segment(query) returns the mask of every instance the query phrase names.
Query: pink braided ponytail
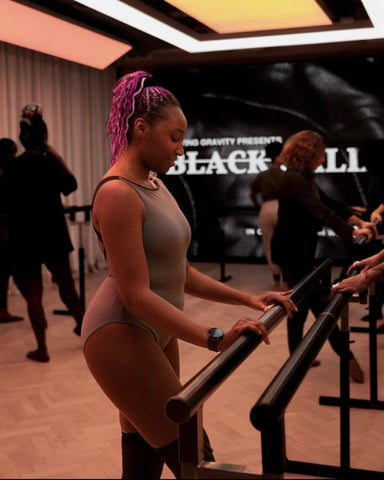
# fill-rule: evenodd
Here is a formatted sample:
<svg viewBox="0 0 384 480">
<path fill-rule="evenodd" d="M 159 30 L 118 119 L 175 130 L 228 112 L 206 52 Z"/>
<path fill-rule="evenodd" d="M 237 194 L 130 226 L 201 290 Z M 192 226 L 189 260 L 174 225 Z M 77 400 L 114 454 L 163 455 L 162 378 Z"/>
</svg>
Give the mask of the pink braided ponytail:
<svg viewBox="0 0 384 480">
<path fill-rule="evenodd" d="M 132 125 L 135 118 L 142 117 L 152 123 L 156 118 L 162 118 L 161 111 L 164 107 L 171 105 L 180 106 L 179 103 L 172 93 L 160 86 L 154 86 L 151 78 L 152 75 L 144 71 L 138 71 L 124 76 L 116 83 L 113 89 L 113 94 L 112 105 L 108 120 L 108 133 L 111 137 L 111 145 L 112 155 L 111 166 L 115 163 L 126 144 L 130 142 L 133 133 L 129 131 L 130 124 Z"/>
</svg>

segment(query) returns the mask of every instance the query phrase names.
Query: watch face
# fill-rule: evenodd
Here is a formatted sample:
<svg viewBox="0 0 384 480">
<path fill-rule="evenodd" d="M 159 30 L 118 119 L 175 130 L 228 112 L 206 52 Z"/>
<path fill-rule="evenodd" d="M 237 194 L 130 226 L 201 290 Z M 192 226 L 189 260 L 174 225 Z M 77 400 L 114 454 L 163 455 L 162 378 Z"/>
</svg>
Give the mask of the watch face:
<svg viewBox="0 0 384 480">
<path fill-rule="evenodd" d="M 211 328 L 209 331 L 209 336 L 213 339 L 221 339 L 223 335 L 223 330 L 219 328 Z"/>
</svg>

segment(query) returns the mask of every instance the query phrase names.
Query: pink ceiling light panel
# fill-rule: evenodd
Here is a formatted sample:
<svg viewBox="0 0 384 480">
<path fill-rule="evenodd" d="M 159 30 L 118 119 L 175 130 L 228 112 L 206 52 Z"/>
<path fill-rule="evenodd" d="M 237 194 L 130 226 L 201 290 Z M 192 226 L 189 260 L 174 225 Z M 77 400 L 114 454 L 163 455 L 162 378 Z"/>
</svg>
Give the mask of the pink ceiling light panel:
<svg viewBox="0 0 384 480">
<path fill-rule="evenodd" d="M 0 41 L 5 42 L 41 52 L 102 70 L 133 48 L 126 44 L 63 20 L 9 0 L 0 0 Z"/>
<path fill-rule="evenodd" d="M 183 11 L 221 34 L 280 29 L 305 27 L 310 26 L 330 25 L 332 22 L 320 7 L 315 0 L 192 0 L 167 0 L 168 3 Z"/>
</svg>

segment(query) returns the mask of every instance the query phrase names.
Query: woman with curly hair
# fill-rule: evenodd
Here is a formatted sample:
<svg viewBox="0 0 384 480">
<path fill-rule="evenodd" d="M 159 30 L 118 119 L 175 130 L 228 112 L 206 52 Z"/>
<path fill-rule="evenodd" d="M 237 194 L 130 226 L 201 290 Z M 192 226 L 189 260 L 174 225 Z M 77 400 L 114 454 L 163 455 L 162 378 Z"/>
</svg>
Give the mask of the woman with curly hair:
<svg viewBox="0 0 384 480">
<path fill-rule="evenodd" d="M 375 230 L 373 224 L 363 221 L 355 215 L 343 204 L 329 197 L 316 186 L 315 179 L 315 171 L 325 160 L 326 145 L 323 137 L 315 131 L 305 130 L 293 135 L 286 140 L 279 158 L 287 167 L 279 195 L 278 222 L 271 242 L 272 260 L 279 265 L 290 289 L 313 269 L 315 261 L 318 233 L 323 225 L 330 228 L 345 241 L 351 243 L 354 237 L 364 236 L 371 239 Z M 294 351 L 302 339 L 304 325 L 309 309 L 317 316 L 324 310 L 330 290 L 330 285 L 322 285 L 308 296 L 300 305 L 298 310 L 288 320 L 288 343 L 290 352 Z M 363 372 L 350 351 L 350 374 L 353 380 L 359 383 L 363 382 Z M 339 329 L 336 325 L 329 338 L 332 347 L 337 354 L 341 355 L 342 347 Z M 319 361 L 315 359 L 314 366 L 318 365 Z M 354 229 L 355 224 L 358 228 Z"/>
</svg>

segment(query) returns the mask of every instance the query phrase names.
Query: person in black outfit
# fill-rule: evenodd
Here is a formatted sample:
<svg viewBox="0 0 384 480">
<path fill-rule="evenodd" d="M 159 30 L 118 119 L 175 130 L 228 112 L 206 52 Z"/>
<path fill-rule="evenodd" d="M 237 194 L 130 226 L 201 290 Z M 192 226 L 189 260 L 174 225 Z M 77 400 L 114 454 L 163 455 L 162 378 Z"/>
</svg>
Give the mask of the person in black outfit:
<svg viewBox="0 0 384 480">
<path fill-rule="evenodd" d="M 317 243 L 317 233 L 324 224 L 346 241 L 351 243 L 353 238 L 363 235 L 370 239 L 376 231 L 374 225 L 363 221 L 342 204 L 331 199 L 316 186 L 314 170 L 325 161 L 325 145 L 323 137 L 316 132 L 305 130 L 297 133 L 288 138 L 280 155 L 287 168 L 279 196 L 278 222 L 271 242 L 272 260 L 280 266 L 284 276 L 291 288 L 310 272 L 314 266 Z M 298 310 L 288 320 L 288 338 L 289 349 L 292 353 L 303 337 L 303 328 L 310 307 L 316 317 L 325 310 L 330 292 L 330 284 L 325 283 L 315 290 L 299 305 Z M 363 372 L 350 351 L 350 374 L 355 382 L 363 382 Z M 332 347 L 337 354 L 341 354 L 340 330 L 336 324 L 329 338 Z M 316 359 L 314 366 L 320 363 Z M 353 225 L 359 227 L 354 230 Z"/>
<path fill-rule="evenodd" d="M 9 170 L 7 186 L 7 198 L 10 226 L 11 254 L 15 281 L 26 300 L 28 311 L 38 348 L 26 354 L 29 359 L 40 362 L 49 362 L 49 357 L 46 342 L 46 333 L 47 323 L 42 302 L 43 289 L 42 270 L 43 263 L 47 267 L 58 286 L 60 297 L 76 321 L 75 334 L 80 335 L 82 320 L 84 313 L 80 299 L 75 288 L 70 268 L 69 254 L 73 249 L 67 226 L 60 194 L 68 195 L 77 189 L 76 179 L 61 158 L 47 142 L 47 127 L 43 119 L 40 105 L 27 105 L 23 110 L 20 125 L 20 140 L 26 151 L 16 158 Z"/>
<path fill-rule="evenodd" d="M 0 323 L 8 323 L 23 320 L 23 317 L 10 314 L 8 310 L 8 293 L 9 281 L 11 274 L 11 266 L 9 254 L 9 223 L 8 216 L 6 212 L 6 199 L 5 195 L 7 170 L 11 162 L 15 159 L 17 151 L 17 145 L 11 138 L 1 138 L 0 141 Z"/>
</svg>

